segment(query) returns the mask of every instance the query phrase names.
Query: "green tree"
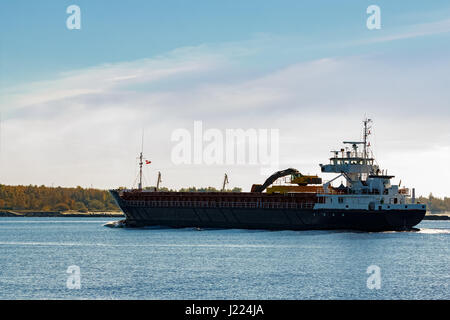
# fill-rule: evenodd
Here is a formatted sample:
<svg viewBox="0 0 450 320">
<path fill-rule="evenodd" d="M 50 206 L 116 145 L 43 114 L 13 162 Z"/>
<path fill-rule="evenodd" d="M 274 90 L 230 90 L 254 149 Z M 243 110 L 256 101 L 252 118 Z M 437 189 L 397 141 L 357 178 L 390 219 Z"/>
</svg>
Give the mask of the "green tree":
<svg viewBox="0 0 450 320">
<path fill-rule="evenodd" d="M 88 201 L 88 209 L 91 210 L 104 210 L 105 208 L 104 204 L 100 201 L 96 199 L 95 199 Z"/>
<path fill-rule="evenodd" d="M 59 203 L 54 206 L 54 210 L 61 211 L 68 211 L 70 209 L 68 205 L 64 203 Z"/>
<path fill-rule="evenodd" d="M 76 210 L 80 212 L 87 212 L 87 208 L 83 202 L 79 201 L 75 202 L 72 208 L 72 209 Z"/>
</svg>

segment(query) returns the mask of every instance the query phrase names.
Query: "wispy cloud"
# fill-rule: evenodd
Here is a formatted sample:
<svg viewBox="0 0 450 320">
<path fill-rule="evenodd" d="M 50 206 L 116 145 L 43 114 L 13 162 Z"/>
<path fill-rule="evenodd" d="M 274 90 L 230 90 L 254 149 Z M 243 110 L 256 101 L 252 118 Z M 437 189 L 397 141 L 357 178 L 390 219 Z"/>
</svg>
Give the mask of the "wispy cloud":
<svg viewBox="0 0 450 320">
<path fill-rule="evenodd" d="M 25 107 L 32 107 L 36 105 L 52 101 L 56 101 L 72 97 L 79 97 L 85 95 L 106 93 L 121 89 L 125 85 L 129 86 L 135 84 L 156 82 L 164 79 L 183 76 L 185 74 L 206 72 L 212 69 L 216 63 L 213 57 L 205 54 L 202 58 L 195 56 L 184 56 L 180 57 L 176 55 L 172 56 L 158 57 L 154 59 L 145 59 L 129 62 L 98 66 L 90 68 L 63 73 L 56 79 L 21 85 L 4 91 L 2 95 L 3 100 L 8 110 L 19 109 Z"/>
<path fill-rule="evenodd" d="M 361 43 L 376 43 L 407 39 L 426 36 L 441 34 L 450 32 L 450 19 L 443 20 L 437 21 L 412 25 L 402 27 L 386 35 L 365 40 L 361 41 Z"/>
</svg>

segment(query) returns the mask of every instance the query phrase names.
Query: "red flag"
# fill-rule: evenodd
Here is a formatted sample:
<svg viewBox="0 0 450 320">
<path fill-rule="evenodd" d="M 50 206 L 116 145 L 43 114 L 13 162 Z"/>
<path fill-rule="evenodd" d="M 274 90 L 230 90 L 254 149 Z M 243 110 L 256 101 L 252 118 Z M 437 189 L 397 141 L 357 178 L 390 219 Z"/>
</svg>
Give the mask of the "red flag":
<svg viewBox="0 0 450 320">
<path fill-rule="evenodd" d="M 146 164 L 150 164 L 151 162 L 152 161 L 146 160 Z"/>
</svg>

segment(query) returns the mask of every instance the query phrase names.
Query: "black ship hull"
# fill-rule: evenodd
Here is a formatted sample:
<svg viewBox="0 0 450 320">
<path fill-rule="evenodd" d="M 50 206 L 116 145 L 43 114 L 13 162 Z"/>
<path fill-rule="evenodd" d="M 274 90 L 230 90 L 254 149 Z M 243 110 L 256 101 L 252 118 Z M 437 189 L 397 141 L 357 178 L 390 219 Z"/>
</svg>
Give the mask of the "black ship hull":
<svg viewBox="0 0 450 320">
<path fill-rule="evenodd" d="M 337 230 L 342 229 L 368 231 L 397 231 L 410 230 L 419 223 L 425 217 L 425 210 L 353 210 L 349 209 L 345 210 L 328 209 L 316 210 L 311 208 L 291 209 L 237 208 L 229 208 L 175 207 L 135 205 L 130 206 L 125 203 L 116 192 L 112 191 L 113 196 L 126 216 L 125 224 L 130 227 L 157 226 L 164 226 L 178 228 L 190 227 L 199 228 L 261 229 L 274 230 Z"/>
</svg>

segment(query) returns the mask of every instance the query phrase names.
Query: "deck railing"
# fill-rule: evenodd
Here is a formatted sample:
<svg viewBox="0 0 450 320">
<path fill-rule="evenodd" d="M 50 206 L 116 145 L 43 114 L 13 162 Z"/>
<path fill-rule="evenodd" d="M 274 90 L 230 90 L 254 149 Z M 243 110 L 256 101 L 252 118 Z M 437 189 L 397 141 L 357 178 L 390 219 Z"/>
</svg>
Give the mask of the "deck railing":
<svg viewBox="0 0 450 320">
<path fill-rule="evenodd" d="M 225 202 L 211 201 L 159 201 L 161 200 L 153 201 L 143 201 L 129 200 L 125 201 L 128 206 L 137 207 L 163 207 L 186 208 L 192 207 L 201 208 L 250 208 L 285 209 L 312 209 L 315 203 L 310 202 L 304 203 L 280 202 L 239 202 L 229 201 Z"/>
</svg>

